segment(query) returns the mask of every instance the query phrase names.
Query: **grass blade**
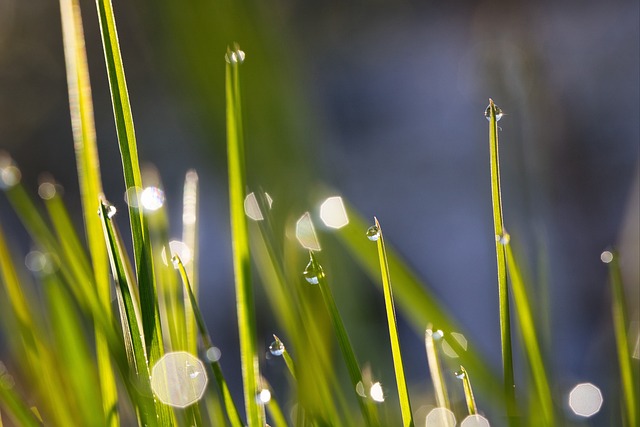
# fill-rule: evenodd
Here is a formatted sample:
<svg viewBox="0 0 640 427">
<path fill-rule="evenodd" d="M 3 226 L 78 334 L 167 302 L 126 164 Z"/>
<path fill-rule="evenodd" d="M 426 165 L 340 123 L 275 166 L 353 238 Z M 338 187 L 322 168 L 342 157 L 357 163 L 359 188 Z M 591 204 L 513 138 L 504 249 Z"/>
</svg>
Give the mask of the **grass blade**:
<svg viewBox="0 0 640 427">
<path fill-rule="evenodd" d="M 428 363 L 436 397 L 436 400 L 438 407 L 450 408 L 449 400 L 445 382 L 443 376 L 438 353 L 436 346 L 436 340 L 433 334 L 442 333 L 438 331 L 434 332 L 429 326 L 425 333 L 425 344 Z"/>
<path fill-rule="evenodd" d="M 36 417 L 30 409 L 28 405 L 22 400 L 12 388 L 3 384 L 3 379 L 0 377 L 0 402 L 10 416 L 16 424 L 25 427 L 38 427 L 43 425 Z M 2 425 L 2 420 L 0 420 L 0 425 Z"/>
<path fill-rule="evenodd" d="M 391 281 L 383 235 L 378 219 L 374 217 L 375 225 L 374 225 L 377 236 L 377 244 L 385 303 L 386 312 L 388 323 L 395 374 L 400 402 L 402 417 L 404 426 L 414 426 L 413 416 L 410 403 L 401 352 L 399 342 L 395 308 L 391 286 Z"/>
<path fill-rule="evenodd" d="M 525 352 L 530 364 L 533 379 L 538 398 L 542 411 L 544 421 L 550 426 L 555 425 L 555 421 L 551 390 L 549 384 L 547 373 L 546 373 L 530 304 L 522 274 L 516 262 L 509 242 L 510 238 L 508 234 L 504 232 L 501 240 L 506 252 L 506 265 L 508 270 L 512 288 L 518 323 L 524 344 Z"/>
<path fill-rule="evenodd" d="M 197 303 L 199 292 L 197 270 L 199 252 L 198 247 L 198 211 L 199 197 L 198 176 L 195 170 L 191 170 L 186 173 L 183 194 L 183 225 L 182 240 L 191 251 L 192 258 L 190 263 L 185 267 L 187 275 L 192 285 L 193 293 Z M 192 306 L 189 302 L 189 296 L 184 293 L 184 304 L 186 328 L 186 334 L 187 350 L 195 354 L 197 351 L 197 327 L 194 314 L 192 310 Z"/>
<path fill-rule="evenodd" d="M 625 296 L 619 262 L 617 253 L 613 251 L 610 263 L 608 261 L 609 273 L 609 279 L 611 284 L 613 297 L 612 302 L 612 308 L 617 351 L 622 389 L 626 426 L 638 426 L 638 401 L 635 393 L 638 385 L 637 380 L 634 380 L 634 376 L 632 364 L 632 350 L 628 338 L 628 330 L 627 332 L 628 319 Z"/>
<path fill-rule="evenodd" d="M 498 127 L 497 122 L 502 116 L 502 112 L 490 98 L 489 105 L 485 113 L 489 121 L 490 168 L 491 172 L 491 186 L 494 229 L 497 265 L 499 308 L 504 390 L 506 400 L 509 419 L 516 417 L 514 372 L 513 365 L 509 296 L 505 258 L 505 249 L 500 241 L 504 232 L 500 181 L 498 135 Z"/>
<path fill-rule="evenodd" d="M 226 56 L 227 61 L 225 79 L 227 128 L 227 140 L 230 210 L 236 297 L 244 396 L 247 421 L 249 427 L 264 425 L 264 419 L 256 401 L 258 391 L 259 373 L 258 358 L 256 346 L 256 333 L 253 290 L 251 281 L 250 250 L 246 219 L 244 211 L 245 185 L 244 147 L 239 76 L 240 65 L 244 58 L 244 53 L 236 47 L 234 50 L 228 49 Z"/>
<path fill-rule="evenodd" d="M 478 413 L 476 404 L 475 399 L 471 385 L 470 379 L 468 373 L 464 367 L 460 365 L 460 371 L 456 372 L 456 377 L 462 380 L 464 389 L 465 399 L 469 415 L 474 415 Z"/>
</svg>

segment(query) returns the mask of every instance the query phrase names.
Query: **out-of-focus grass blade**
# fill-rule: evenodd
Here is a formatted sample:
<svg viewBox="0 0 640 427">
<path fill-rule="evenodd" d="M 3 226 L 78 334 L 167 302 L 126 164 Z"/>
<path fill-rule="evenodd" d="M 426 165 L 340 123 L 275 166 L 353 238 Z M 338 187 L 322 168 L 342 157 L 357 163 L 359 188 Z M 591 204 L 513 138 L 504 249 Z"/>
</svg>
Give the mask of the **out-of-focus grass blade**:
<svg viewBox="0 0 640 427">
<path fill-rule="evenodd" d="M 534 384 L 546 424 L 550 426 L 555 426 L 555 419 L 551 391 L 540 348 L 537 334 L 526 288 L 521 271 L 515 259 L 509 241 L 511 237 L 504 231 L 500 244 L 504 246 L 506 254 L 506 266 L 508 270 L 512 288 L 518 323 L 524 344 L 525 352 L 530 364 Z"/>
<path fill-rule="evenodd" d="M 620 372 L 626 424 L 628 426 L 638 426 L 638 397 L 635 392 L 638 386 L 637 379 L 634 379 L 632 363 L 632 349 L 628 340 L 628 320 L 625 296 L 619 262 L 619 257 L 617 252 L 613 251 L 611 255 L 611 260 L 608 264 L 609 270 L 609 278 L 612 290 L 612 308 L 614 327 Z"/>
<path fill-rule="evenodd" d="M 274 397 L 271 386 L 265 378 L 261 378 L 262 390 L 266 390 L 270 392 L 270 397 L 269 401 L 264 403 L 266 410 L 269 414 L 271 418 L 273 426 L 278 427 L 287 427 L 288 424 L 280 406 L 276 398 Z"/>
<path fill-rule="evenodd" d="M 79 0 L 60 0 L 63 36 L 71 117 L 79 183 L 82 199 L 85 230 L 93 267 L 93 275 L 99 300 L 105 311 L 107 319 L 111 319 L 110 300 L 110 286 L 108 274 L 108 262 L 99 219 L 95 213 L 102 190 L 95 132 L 92 99 Z M 109 355 L 107 341 L 100 330 L 95 328 L 96 353 L 104 413 L 108 426 L 114 427 L 119 424 L 117 405 L 117 389 L 111 361 Z"/>
<path fill-rule="evenodd" d="M 26 427 L 39 427 L 43 425 L 36 417 L 25 402 L 17 394 L 14 389 L 1 383 L 4 379 L 0 378 L 0 403 L 5 409 L 15 423 L 15 425 Z M 2 420 L 0 420 L 0 427 L 2 424 Z"/>
<path fill-rule="evenodd" d="M 395 375 L 400 402 L 402 417 L 404 426 L 413 426 L 414 424 L 404 369 L 399 342 L 399 336 L 397 326 L 395 307 L 391 285 L 391 280 L 383 234 L 382 229 L 376 217 L 374 226 L 377 233 L 377 244 L 385 304 L 387 318 L 394 366 Z"/>
<path fill-rule="evenodd" d="M 179 256 L 175 255 L 171 261 L 178 270 L 185 289 L 185 293 L 189 298 L 189 303 L 194 314 L 196 322 L 205 351 L 213 348 L 213 344 L 209 334 L 194 293 L 193 293 L 186 270 Z M 220 392 L 222 403 L 226 409 L 229 420 L 233 427 L 242 427 L 243 424 L 238 411 L 233 401 L 226 381 L 223 374 L 220 364 L 217 360 L 209 360 Z"/>
<path fill-rule="evenodd" d="M 445 382 L 443 376 L 435 340 L 434 333 L 441 333 L 437 331 L 434 332 L 431 327 L 428 327 L 425 332 L 425 345 L 430 374 L 432 379 L 438 407 L 450 408 L 448 395 Z"/>
<path fill-rule="evenodd" d="M 469 376 L 466 370 L 463 366 L 460 366 L 460 370 L 456 373 L 456 377 L 462 380 L 464 389 L 465 399 L 469 415 L 473 415 L 477 414 L 477 408 Z"/>
<path fill-rule="evenodd" d="M 501 242 L 504 231 L 500 182 L 498 134 L 498 127 L 497 122 L 502 116 L 502 112 L 490 98 L 485 115 L 489 120 L 489 136 L 491 183 L 494 229 L 497 265 L 500 327 L 503 369 L 504 391 L 506 398 L 508 415 L 511 420 L 516 416 L 515 393 L 512 348 L 510 313 L 509 302 L 509 292 L 507 284 L 507 276 L 505 260 L 505 249 Z"/>
<path fill-rule="evenodd" d="M 327 281 L 322 267 L 318 262 L 313 252 L 309 251 L 310 260 L 308 265 L 304 272 L 305 279 L 311 283 L 318 284 L 323 299 L 333 325 L 334 329 L 343 358 L 346 364 L 350 379 L 353 392 L 355 393 L 363 416 L 367 425 L 375 425 L 377 416 L 374 412 L 374 408 L 367 406 L 366 399 L 357 393 L 358 388 L 363 386 L 362 373 L 358 363 L 344 324 L 340 315 L 332 293 Z"/>
<path fill-rule="evenodd" d="M 244 395 L 247 423 L 251 427 L 264 425 L 264 421 L 256 400 L 258 390 L 259 368 L 256 347 L 256 333 L 253 289 L 251 281 L 250 250 L 246 219 L 244 210 L 245 186 L 244 146 L 239 73 L 240 64 L 244 61 L 244 53 L 237 46 L 227 50 L 226 59 L 225 87 L 226 101 L 228 167 L 231 226 L 238 323 Z"/>
<path fill-rule="evenodd" d="M 199 195 L 198 180 L 198 176 L 195 170 L 191 170 L 186 173 L 183 194 L 183 212 L 182 221 L 183 227 L 182 240 L 191 252 L 192 260 L 185 267 L 187 275 L 191 283 L 194 296 L 197 302 L 199 293 L 197 271 L 199 250 L 198 245 L 198 199 Z M 195 322 L 195 317 L 192 310 L 188 295 L 184 294 L 184 302 L 186 329 L 186 334 L 187 350 L 195 354 L 197 351 L 197 326 Z"/>
</svg>

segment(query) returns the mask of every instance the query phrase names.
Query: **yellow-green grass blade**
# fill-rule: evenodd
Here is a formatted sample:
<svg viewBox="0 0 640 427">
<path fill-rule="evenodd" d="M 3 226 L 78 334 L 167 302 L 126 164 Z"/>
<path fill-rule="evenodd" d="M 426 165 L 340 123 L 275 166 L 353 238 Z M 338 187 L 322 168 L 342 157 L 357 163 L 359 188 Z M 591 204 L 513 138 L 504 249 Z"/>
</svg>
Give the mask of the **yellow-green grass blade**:
<svg viewBox="0 0 640 427">
<path fill-rule="evenodd" d="M 291 356 L 286 347 L 282 342 L 279 337 L 274 334 L 274 344 L 278 347 L 282 349 L 282 356 L 286 366 L 291 376 L 295 380 L 296 378 L 296 371 L 295 364 Z"/>
<path fill-rule="evenodd" d="M 60 5 L 71 118 L 79 183 L 82 201 L 86 237 L 92 261 L 93 275 L 100 303 L 103 305 L 107 318 L 111 319 L 110 300 L 110 284 L 108 274 L 108 260 L 100 223 L 95 211 L 102 189 L 95 131 L 92 99 L 79 0 L 60 0 Z M 117 408 L 117 389 L 111 361 L 109 356 L 107 340 L 96 327 L 95 336 L 97 361 L 104 412 L 108 426 L 114 427 L 119 424 Z"/>
<path fill-rule="evenodd" d="M 425 325 L 433 324 L 446 331 L 461 331 L 462 329 L 447 312 L 444 305 L 433 296 L 426 285 L 421 282 L 416 272 L 409 268 L 389 242 L 385 242 L 388 266 L 394 273 L 394 296 L 400 310 L 421 336 L 424 332 Z M 334 234 L 347 249 L 353 258 L 357 261 L 372 280 L 381 285 L 380 269 L 376 245 L 372 245 L 363 235 L 369 226 L 368 222 L 354 209 L 345 202 L 349 223 Z M 479 374 L 474 374 L 475 384 L 481 387 L 485 398 L 498 402 L 504 402 L 504 395 L 495 385 L 498 376 L 486 361 L 475 349 L 473 343 L 469 340 L 468 351 L 456 351 L 460 357 L 460 361 L 470 370 Z M 457 343 L 451 342 L 452 347 Z"/>
<path fill-rule="evenodd" d="M 195 170 L 191 170 L 186 173 L 183 193 L 182 240 L 191 252 L 192 257 L 190 262 L 185 267 L 188 279 L 189 278 L 196 301 L 198 301 L 199 289 L 199 279 L 197 275 L 198 257 L 199 253 L 198 242 L 199 195 L 198 176 Z M 184 302 L 186 329 L 186 345 L 189 352 L 197 353 L 197 327 L 189 299 L 188 295 L 184 294 Z"/>
<path fill-rule="evenodd" d="M 304 273 L 306 280 L 314 284 L 318 284 L 322 297 L 332 323 L 340 349 L 348 371 L 351 382 L 352 389 L 355 394 L 363 416 L 367 425 L 374 425 L 377 417 L 371 408 L 367 405 L 366 398 L 359 395 L 357 391 L 359 387 L 362 387 L 362 373 L 357 360 L 347 332 L 334 299 L 322 267 L 317 260 L 313 252 L 309 251 L 310 261 Z"/>
<path fill-rule="evenodd" d="M 172 259 L 172 263 L 178 271 L 182 280 L 185 290 L 185 294 L 188 295 L 189 300 L 203 345 L 206 351 L 214 347 L 205 322 L 194 294 L 184 265 L 177 254 Z M 233 401 L 226 381 L 223 374 L 219 361 L 215 360 L 210 360 L 211 367 L 214 373 L 215 380 L 220 392 L 221 402 L 226 409 L 229 420 L 233 427 L 242 427 L 243 424 L 238 411 Z"/>
<path fill-rule="evenodd" d="M 4 378 L 0 377 L 0 407 L 3 408 L 16 425 L 24 427 L 37 427 L 42 426 L 42 424 L 33 413 L 25 402 L 17 393 L 14 389 L 2 383 Z M 2 425 L 2 421 L 0 418 L 0 426 Z"/>
<path fill-rule="evenodd" d="M 73 400 L 75 404 L 76 416 L 82 419 L 82 424 L 88 426 L 105 426 L 105 419 L 99 391 L 95 386 L 97 378 L 92 357 L 85 341 L 85 333 L 82 327 L 82 321 L 71 301 L 71 296 L 66 290 L 61 280 L 53 273 L 43 278 L 46 298 L 48 305 L 49 320 L 53 330 L 55 339 L 55 346 L 57 350 L 58 370 L 62 371 L 65 379 L 70 385 L 73 392 Z"/>
<path fill-rule="evenodd" d="M 256 332 L 253 289 L 251 281 L 250 249 L 246 219 L 244 209 L 245 187 L 246 178 L 241 103 L 239 72 L 240 65 L 244 58 L 244 53 L 235 47 L 234 50 L 228 49 L 226 56 L 227 61 L 226 65 L 225 82 L 227 128 L 227 144 L 231 227 L 238 324 L 246 417 L 249 427 L 255 427 L 264 425 L 264 420 L 256 400 L 258 389 L 259 369 L 256 345 Z"/>
<path fill-rule="evenodd" d="M 555 418 L 551 391 L 541 352 L 537 333 L 526 287 L 523 276 L 514 256 L 509 241 L 511 237 L 504 231 L 501 240 L 506 252 L 506 264 L 509 274 L 520 332 L 524 343 L 525 354 L 529 362 L 536 392 L 542 412 L 544 422 L 549 426 L 555 426 Z"/>
<path fill-rule="evenodd" d="M 611 260 L 608 264 L 609 270 L 609 278 L 612 290 L 612 308 L 613 320 L 621 382 L 623 399 L 624 417 L 627 426 L 638 426 L 638 406 L 640 405 L 636 391 L 638 387 L 638 379 L 634 377 L 632 361 L 632 350 L 628 338 L 628 319 L 625 295 L 617 252 L 613 251 Z"/>
<path fill-rule="evenodd" d="M 389 330 L 394 369 L 400 403 L 402 418 L 404 426 L 413 426 L 414 422 L 413 417 L 404 370 L 397 326 L 396 314 L 391 283 L 391 279 L 382 229 L 376 217 L 374 218 L 376 230 L 378 234 L 377 241 L 378 255 L 381 273 L 386 312 Z"/>
<path fill-rule="evenodd" d="M 516 415 L 515 396 L 515 387 L 513 365 L 512 345 L 509 300 L 509 293 L 505 260 L 505 250 L 500 241 L 504 232 L 503 216 L 501 194 L 498 137 L 498 127 L 497 122 L 502 115 L 501 111 L 490 98 L 485 114 L 489 121 L 489 132 L 490 166 L 493 219 L 497 265 L 499 309 L 504 390 L 509 418 L 513 419 Z"/>
<path fill-rule="evenodd" d="M 280 405 L 278 401 L 275 397 L 272 390 L 271 386 L 265 378 L 261 378 L 262 390 L 268 390 L 270 394 L 270 400 L 264 404 L 265 408 L 271 419 L 271 425 L 275 427 L 287 427 L 288 425 L 285 417 Z"/>
<path fill-rule="evenodd" d="M 115 19 L 111 0 L 96 0 L 100 27 L 115 120 L 123 167 L 124 179 L 127 188 L 142 188 L 142 184 L 133 119 L 120 49 Z M 146 221 L 143 210 L 130 205 L 129 211 L 136 269 L 139 288 L 143 328 L 150 362 L 153 366 L 162 356 L 164 351 L 153 270 L 153 259 Z M 162 407 L 159 416 L 161 422 L 171 423 L 173 418 L 168 408 Z"/>
<path fill-rule="evenodd" d="M 430 374 L 432 381 L 436 397 L 436 400 L 438 407 L 450 408 L 448 393 L 447 394 L 446 384 L 444 380 L 435 338 L 433 333 L 441 333 L 437 331 L 433 331 L 431 327 L 428 327 L 425 332 L 425 345 Z"/>
<path fill-rule="evenodd" d="M 473 392 L 469 375 L 465 368 L 461 364 L 460 369 L 456 374 L 456 377 L 462 380 L 465 397 L 467 408 L 469 415 L 474 415 L 478 413 L 474 395 Z"/>
</svg>

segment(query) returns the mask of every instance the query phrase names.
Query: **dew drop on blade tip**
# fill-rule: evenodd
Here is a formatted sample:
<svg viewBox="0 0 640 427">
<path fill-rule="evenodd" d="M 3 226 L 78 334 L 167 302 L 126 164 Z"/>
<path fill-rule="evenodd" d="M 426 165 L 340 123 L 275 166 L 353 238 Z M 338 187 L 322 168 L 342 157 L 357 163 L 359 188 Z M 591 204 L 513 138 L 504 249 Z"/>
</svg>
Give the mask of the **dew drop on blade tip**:
<svg viewBox="0 0 640 427">
<path fill-rule="evenodd" d="M 379 240 L 380 236 L 380 229 L 377 225 L 373 225 L 367 229 L 366 234 L 367 238 L 372 241 L 376 241 Z"/>
<path fill-rule="evenodd" d="M 284 344 L 281 341 L 277 340 L 275 341 L 274 341 L 270 344 L 269 349 L 270 353 L 275 356 L 280 356 L 284 354 L 285 348 Z"/>
</svg>

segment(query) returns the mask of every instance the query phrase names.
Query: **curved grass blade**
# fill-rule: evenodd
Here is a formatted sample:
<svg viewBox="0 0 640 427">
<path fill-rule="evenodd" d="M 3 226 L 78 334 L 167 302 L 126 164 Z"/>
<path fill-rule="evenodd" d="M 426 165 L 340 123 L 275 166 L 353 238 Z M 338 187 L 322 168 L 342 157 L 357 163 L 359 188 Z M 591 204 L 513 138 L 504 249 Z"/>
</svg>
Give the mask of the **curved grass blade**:
<svg viewBox="0 0 640 427">
<path fill-rule="evenodd" d="M 435 340 L 434 333 L 435 333 L 430 326 L 425 330 L 425 345 L 429 369 L 433 384 L 436 397 L 436 400 L 438 407 L 450 408 L 449 400 L 445 382 L 443 376 Z"/>
<path fill-rule="evenodd" d="M 635 393 L 638 386 L 637 379 L 634 379 L 632 360 L 632 352 L 628 337 L 627 324 L 628 326 L 628 318 L 626 306 L 626 301 L 618 257 L 618 253 L 613 251 L 611 260 L 608 264 L 609 270 L 609 278 L 612 290 L 612 307 L 613 319 L 621 381 L 625 415 L 626 426 L 634 426 L 638 425 L 638 397 Z"/>
<path fill-rule="evenodd" d="M 457 377 L 462 380 L 464 389 L 465 399 L 469 415 L 474 415 L 478 413 L 476 404 L 475 399 L 471 385 L 470 379 L 468 373 L 465 368 L 461 364 L 460 369 L 456 374 Z"/>
<path fill-rule="evenodd" d="M 516 314 L 518 318 L 518 323 L 524 344 L 525 352 L 530 364 L 533 379 L 537 395 L 543 414 L 543 418 L 547 425 L 551 426 L 555 426 L 555 419 L 552 399 L 552 395 L 539 344 L 538 337 L 525 285 L 521 271 L 516 262 L 509 241 L 511 237 L 504 231 L 501 244 L 504 248 L 506 255 L 506 266 L 508 270 L 513 293 L 513 298 L 516 308 Z"/>
<path fill-rule="evenodd" d="M 185 290 L 185 295 L 188 296 L 191 308 L 194 314 L 196 322 L 204 348 L 207 350 L 214 347 L 208 331 L 203 317 L 191 287 L 187 272 L 179 256 L 175 255 L 172 259 L 172 263 L 178 271 L 182 280 Z M 214 373 L 215 379 L 221 395 L 222 403 L 226 410 L 230 422 L 233 427 L 242 427 L 243 425 L 238 411 L 233 401 L 219 362 L 217 361 L 211 361 L 211 367 Z"/>
<path fill-rule="evenodd" d="M 228 50 L 226 56 L 225 88 L 226 98 L 227 140 L 230 210 L 232 240 L 238 323 L 246 417 L 249 427 L 261 426 L 265 423 L 255 398 L 258 392 L 259 369 L 256 345 L 256 332 L 253 289 L 251 281 L 250 250 L 246 219 L 244 211 L 245 185 L 246 179 L 244 161 L 245 162 L 239 72 L 240 65 L 244 58 L 244 53 L 236 47 Z"/>
<path fill-rule="evenodd" d="M 489 121 L 489 135 L 491 182 L 493 217 L 497 266 L 500 325 L 503 371 L 504 391 L 506 397 L 508 417 L 512 420 L 516 415 L 515 388 L 512 349 L 511 328 L 509 301 L 509 292 L 507 284 L 507 276 L 505 260 L 505 249 L 500 241 L 504 232 L 500 181 L 498 135 L 498 115 L 502 116 L 502 112 L 489 98 L 489 105 L 485 113 Z"/>
<path fill-rule="evenodd" d="M 110 300 L 110 284 L 108 274 L 108 261 L 99 220 L 95 214 L 95 208 L 102 192 L 99 164 L 96 141 L 92 99 L 79 0 L 60 0 L 60 4 L 71 118 L 79 183 L 82 200 L 85 229 L 89 250 L 92 260 L 93 274 L 99 301 L 102 305 L 109 321 L 111 319 Z M 109 356 L 107 340 L 96 327 L 95 335 L 97 364 L 105 417 L 108 426 L 114 427 L 119 425 L 117 406 L 117 389 L 111 361 Z"/>
<path fill-rule="evenodd" d="M 413 417 L 404 370 L 399 342 L 395 308 L 391 284 L 391 280 L 382 230 L 377 219 L 374 216 L 375 225 L 378 235 L 377 244 L 381 274 L 382 279 L 386 313 L 387 316 L 395 374 L 400 402 L 402 417 L 404 426 L 414 426 Z"/>
</svg>

